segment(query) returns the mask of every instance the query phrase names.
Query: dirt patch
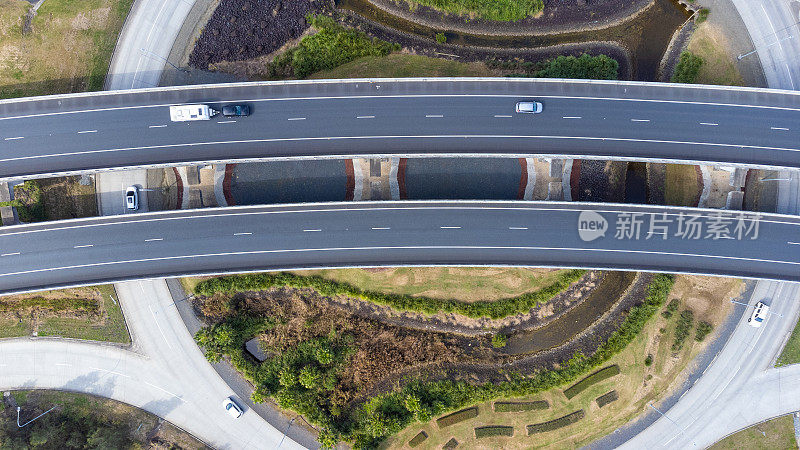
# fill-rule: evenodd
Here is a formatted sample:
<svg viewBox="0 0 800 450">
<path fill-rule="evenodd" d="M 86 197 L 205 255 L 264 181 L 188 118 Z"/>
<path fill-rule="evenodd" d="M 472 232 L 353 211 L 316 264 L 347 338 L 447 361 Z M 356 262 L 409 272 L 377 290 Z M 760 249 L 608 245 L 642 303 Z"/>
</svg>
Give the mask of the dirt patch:
<svg viewBox="0 0 800 450">
<path fill-rule="evenodd" d="M 721 299 L 727 299 L 737 297 L 745 287 L 741 280 L 725 278 L 705 276 L 684 275 L 677 278 L 670 297 L 681 299 L 682 307 L 692 309 L 696 320 L 702 320 L 714 324 L 720 323 L 723 318 L 727 316 L 733 306 L 730 302 L 722 302 Z"/>
</svg>

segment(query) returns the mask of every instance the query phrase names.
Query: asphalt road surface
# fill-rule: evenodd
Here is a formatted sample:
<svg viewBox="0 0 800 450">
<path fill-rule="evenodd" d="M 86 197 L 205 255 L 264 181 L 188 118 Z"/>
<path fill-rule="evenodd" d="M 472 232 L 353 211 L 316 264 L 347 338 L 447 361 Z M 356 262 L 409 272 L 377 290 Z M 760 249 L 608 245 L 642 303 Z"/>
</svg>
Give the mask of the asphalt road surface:
<svg viewBox="0 0 800 450">
<path fill-rule="evenodd" d="M 800 94 L 786 91 L 571 80 L 440 79 L 392 81 L 342 80 L 318 82 L 249 83 L 135 90 L 0 101 L 0 179 L 113 168 L 182 163 L 276 158 L 408 155 L 447 155 L 544 156 L 549 155 L 729 163 L 778 167 L 800 167 Z M 250 105 L 254 114 L 245 118 L 217 117 L 210 121 L 171 123 L 167 105 L 201 101 L 217 107 L 227 103 L 242 102 Z M 539 115 L 514 113 L 516 101 L 532 97 L 544 102 L 544 111 Z"/>
<path fill-rule="evenodd" d="M 503 265 L 576 267 L 702 273 L 771 279 L 800 280 L 800 216 L 760 215 L 696 209 L 619 205 L 533 202 L 442 202 L 388 202 L 315 204 L 173 211 L 13 226 L 0 228 L 0 293 L 173 275 L 325 267 L 407 265 Z M 579 217 L 585 229 L 581 236 L 578 232 Z M 581 237 L 596 239 L 586 243 Z"/>
</svg>

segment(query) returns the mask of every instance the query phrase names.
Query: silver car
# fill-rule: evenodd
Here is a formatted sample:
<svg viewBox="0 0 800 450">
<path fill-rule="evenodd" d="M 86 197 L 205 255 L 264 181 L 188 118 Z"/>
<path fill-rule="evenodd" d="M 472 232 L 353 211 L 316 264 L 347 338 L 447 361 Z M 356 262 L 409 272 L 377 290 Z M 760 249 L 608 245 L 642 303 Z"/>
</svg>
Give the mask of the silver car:
<svg viewBox="0 0 800 450">
<path fill-rule="evenodd" d="M 126 189 L 125 197 L 125 201 L 126 209 L 131 210 L 138 210 L 139 206 L 139 201 L 138 188 L 135 186 L 131 186 Z"/>
<path fill-rule="evenodd" d="M 519 113 L 537 114 L 543 112 L 543 106 L 541 102 L 533 101 L 521 101 L 516 103 L 516 112 Z"/>
</svg>

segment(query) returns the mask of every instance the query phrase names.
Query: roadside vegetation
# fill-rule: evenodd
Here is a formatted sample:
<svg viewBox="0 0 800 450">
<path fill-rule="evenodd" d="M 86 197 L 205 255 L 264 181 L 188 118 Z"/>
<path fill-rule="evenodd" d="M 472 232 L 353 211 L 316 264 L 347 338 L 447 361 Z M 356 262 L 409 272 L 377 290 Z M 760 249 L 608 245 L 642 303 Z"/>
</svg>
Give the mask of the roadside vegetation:
<svg viewBox="0 0 800 450">
<path fill-rule="evenodd" d="M 11 396 L 0 399 L 0 445 L 4 449 L 26 449 L 33 448 L 56 449 L 193 449 L 203 449 L 208 448 L 195 438 L 156 416 L 139 409 L 111 400 L 80 394 L 55 391 L 12 391 Z M 51 411 L 22 428 L 17 427 L 17 413 L 15 405 L 21 407 L 19 423 L 23 424 L 54 407 Z"/>
<path fill-rule="evenodd" d="M 737 69 L 734 55 L 730 55 L 726 49 L 726 37 L 724 31 L 719 26 L 707 22 L 698 26 L 689 41 L 688 46 L 689 51 L 703 60 L 694 82 L 700 84 L 744 86 L 744 81 Z"/>
<path fill-rule="evenodd" d="M 676 66 L 670 81 L 676 83 L 683 83 L 692 84 L 697 82 L 698 76 L 701 68 L 704 62 L 703 58 L 689 51 L 685 51 L 680 54 L 679 60 Z"/>
<path fill-rule="evenodd" d="M 371 56 L 363 57 L 330 70 L 326 70 L 315 73 L 308 78 L 315 79 L 387 77 L 394 78 L 424 76 L 447 77 L 475 77 L 494 76 L 493 72 L 482 62 L 465 63 L 438 58 L 433 58 L 425 56 L 401 53 L 393 53 L 386 56 Z"/>
<path fill-rule="evenodd" d="M 729 436 L 712 445 L 709 450 L 765 449 L 797 449 L 798 447 L 795 437 L 792 414 L 788 414 L 752 426 Z"/>
<path fill-rule="evenodd" d="M 799 320 L 791 334 L 776 362 L 775 367 L 779 367 L 794 364 L 800 363 L 800 322 Z"/>
<path fill-rule="evenodd" d="M 92 180 L 87 186 L 80 183 L 81 176 L 69 176 L 65 177 L 35 180 L 29 180 L 14 186 L 14 200 L 7 202 L 0 202 L 0 206 L 11 206 L 15 207 L 20 221 L 25 223 L 68 219 L 83 217 L 92 217 L 98 214 L 95 188 Z"/>
<path fill-rule="evenodd" d="M 267 273 L 236 275 L 206 279 L 194 286 L 194 293 L 204 296 L 211 296 L 218 293 L 232 294 L 237 292 L 258 291 L 276 287 L 310 288 L 324 296 L 344 296 L 359 299 L 380 305 L 388 306 L 399 311 L 412 311 L 431 315 L 442 312 L 459 314 L 471 318 L 487 317 L 497 319 L 525 312 L 536 306 L 549 300 L 554 296 L 582 277 L 585 271 L 581 270 L 571 270 L 560 273 L 552 283 L 538 290 L 513 297 L 492 301 L 474 301 L 469 303 L 449 298 L 435 298 L 402 294 L 389 294 L 381 292 L 363 290 L 350 284 L 337 282 L 317 276 L 300 276 L 289 273 Z"/>
<path fill-rule="evenodd" d="M 699 184 L 696 166 L 681 164 L 666 164 L 665 187 L 665 201 L 667 205 L 682 206 L 696 206 L 699 199 L 701 188 Z"/>
<path fill-rule="evenodd" d="M 116 300 L 116 294 L 112 285 L 102 285 L 93 287 L 77 288 L 0 297 L 0 338 L 31 336 L 53 336 L 120 343 L 125 344 L 130 343 L 130 339 L 121 309 Z"/>
<path fill-rule="evenodd" d="M 133 0 L 46 0 L 33 16 L 30 12 L 31 4 L 23 0 L 0 0 L 0 35 L 3 45 L 0 49 L 0 98 L 5 98 L 98 90 L 102 89 L 116 41 Z"/>
<path fill-rule="evenodd" d="M 441 12 L 461 15 L 488 20 L 499 21 L 518 21 L 528 17 L 538 16 L 544 9 L 544 0 L 405 0 L 411 3 L 430 7 Z"/>
</svg>

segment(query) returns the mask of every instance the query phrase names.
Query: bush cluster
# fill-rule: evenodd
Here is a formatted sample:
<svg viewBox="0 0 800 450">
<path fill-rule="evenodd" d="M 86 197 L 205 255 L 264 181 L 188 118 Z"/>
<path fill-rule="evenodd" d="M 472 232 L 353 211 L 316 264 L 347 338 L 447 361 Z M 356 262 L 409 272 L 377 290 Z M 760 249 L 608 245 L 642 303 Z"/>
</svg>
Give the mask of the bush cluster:
<svg viewBox="0 0 800 450">
<path fill-rule="evenodd" d="M 677 323 L 672 347 L 672 351 L 676 352 L 682 349 L 685 339 L 688 337 L 693 324 L 693 312 L 688 309 L 683 311 L 682 311 Z"/>
<path fill-rule="evenodd" d="M 671 82 L 680 83 L 695 83 L 697 79 L 700 69 L 704 61 L 701 57 L 688 51 L 683 51 L 680 56 L 671 79 Z"/>
<path fill-rule="evenodd" d="M 418 446 L 428 438 L 428 434 L 423 431 L 420 431 L 416 436 L 409 441 L 408 445 L 413 448 Z"/>
<path fill-rule="evenodd" d="M 526 377 L 511 372 L 510 380 L 496 383 L 472 384 L 466 381 L 454 380 L 427 381 L 412 379 L 397 390 L 373 397 L 351 412 L 324 401 L 325 397 L 304 397 L 302 402 L 284 405 L 305 415 L 308 420 L 322 428 L 319 439 L 326 448 L 334 447 L 341 439 L 351 442 L 354 448 L 375 448 L 382 441 L 415 421 L 428 422 L 431 418 L 473 405 L 497 399 L 528 396 L 569 383 L 602 364 L 621 351 L 639 334 L 646 323 L 663 305 L 673 284 L 673 275 L 659 274 L 654 277 L 648 288 L 647 296 L 642 304 L 632 307 L 620 327 L 589 357 L 578 352 L 569 360 L 562 363 L 558 369 L 540 371 Z M 243 330 L 253 331 L 247 337 L 254 335 L 256 330 L 271 325 L 263 318 L 250 322 L 237 318 L 241 323 L 231 338 L 222 333 L 223 342 L 219 343 L 200 336 L 215 333 L 202 330 L 198 334 L 198 341 L 204 348 L 224 352 L 243 375 L 257 386 L 252 400 L 259 402 L 271 395 L 270 391 L 262 389 L 264 366 L 271 363 L 274 358 L 258 365 L 245 357 L 242 349 L 245 340 Z M 341 354 L 339 350 L 334 350 L 335 355 Z"/>
<path fill-rule="evenodd" d="M 546 422 L 530 425 L 527 426 L 527 433 L 529 436 L 533 434 L 556 430 L 572 424 L 584 418 L 586 413 L 582 409 L 553 420 Z"/>
<path fill-rule="evenodd" d="M 312 26 L 319 31 L 315 34 L 304 37 L 300 42 L 298 46 L 283 53 L 275 58 L 268 68 L 268 74 L 270 78 L 279 78 L 293 75 L 298 78 L 304 78 L 318 71 L 329 70 L 359 58 L 367 56 L 385 56 L 392 52 L 400 49 L 400 44 L 392 44 L 375 38 L 371 38 L 362 32 L 344 27 L 335 22 L 332 18 L 325 16 L 315 16 L 309 18 Z"/>
<path fill-rule="evenodd" d="M 695 339 L 698 343 L 699 342 L 703 341 L 708 334 L 713 330 L 713 326 L 709 323 L 705 321 L 702 321 L 698 323 L 696 330 Z"/>
<path fill-rule="evenodd" d="M 679 300 L 677 299 L 672 299 L 661 314 L 665 319 L 667 319 L 671 318 L 674 313 L 677 312 L 679 305 Z"/>
<path fill-rule="evenodd" d="M 503 334 L 499 333 L 497 333 L 492 336 L 492 346 L 495 348 L 502 348 L 506 346 L 507 344 L 507 336 Z"/>
<path fill-rule="evenodd" d="M 543 0 L 410 0 L 411 2 L 430 7 L 442 12 L 463 15 L 474 15 L 481 19 L 496 21 L 518 21 L 530 16 L 534 16 L 542 12 L 544 5 Z"/>
<path fill-rule="evenodd" d="M 618 394 L 616 390 L 613 390 L 609 392 L 600 396 L 596 400 L 597 405 L 601 408 L 610 403 L 618 399 Z"/>
<path fill-rule="evenodd" d="M 44 205 L 41 198 L 42 194 L 42 188 L 36 180 L 28 180 L 21 184 L 14 187 L 15 199 L 7 202 L 0 202 L 0 207 L 4 207 L 8 206 L 16 208 L 20 221 L 25 223 L 44 221 L 46 217 L 44 209 Z M 21 199 L 23 190 L 28 200 L 24 203 Z"/>
<path fill-rule="evenodd" d="M 645 366 L 651 366 L 653 361 L 653 357 L 652 354 L 648 354 L 644 361 Z"/>
<path fill-rule="evenodd" d="M 535 410 L 542 410 L 550 408 L 548 402 L 543 400 L 538 401 L 522 402 L 494 402 L 494 412 L 517 412 Z"/>
<path fill-rule="evenodd" d="M 571 399 L 592 385 L 605 380 L 619 374 L 621 370 L 617 364 L 601 369 L 586 377 L 564 391 L 564 395 L 569 399 Z"/>
<path fill-rule="evenodd" d="M 513 437 L 514 433 L 514 428 L 511 426 L 484 426 L 480 427 L 474 428 L 476 438 L 492 437 L 501 436 Z"/>
<path fill-rule="evenodd" d="M 477 417 L 479 413 L 479 409 L 476 407 L 473 407 L 458 411 L 445 416 L 441 417 L 436 420 L 438 426 L 442 428 L 456 424 L 461 422 L 467 420 Z"/>
<path fill-rule="evenodd" d="M 597 79 L 612 80 L 618 79 L 618 75 L 619 63 L 614 59 L 606 55 L 591 56 L 584 53 L 578 57 L 572 56 L 561 56 L 549 61 L 545 68 L 536 73 L 536 77 L 545 78 Z"/>
<path fill-rule="evenodd" d="M 494 319 L 499 319 L 512 315 L 528 312 L 531 308 L 547 301 L 583 276 L 585 270 L 570 270 L 560 275 L 554 283 L 535 292 L 496 301 L 483 301 L 468 303 L 453 300 L 449 300 L 365 291 L 345 283 L 340 283 L 316 276 L 300 276 L 288 273 L 278 273 L 246 274 L 213 278 L 202 281 L 195 288 L 195 294 L 208 296 L 218 293 L 230 293 L 248 291 L 258 291 L 276 287 L 310 288 L 325 296 L 335 296 L 340 295 L 365 300 L 376 304 L 388 306 L 401 311 L 410 311 L 428 314 L 435 314 L 440 312 L 460 314 L 472 318 L 488 317 Z"/>
</svg>

